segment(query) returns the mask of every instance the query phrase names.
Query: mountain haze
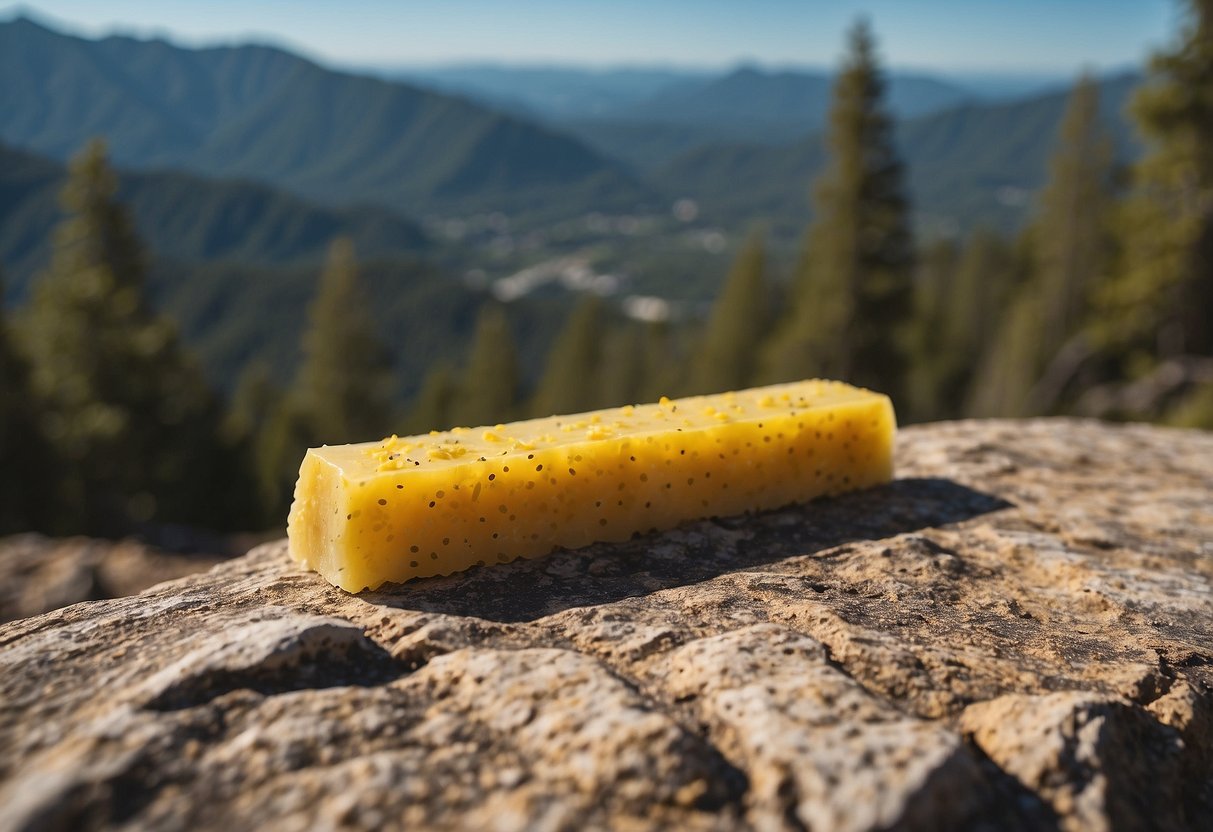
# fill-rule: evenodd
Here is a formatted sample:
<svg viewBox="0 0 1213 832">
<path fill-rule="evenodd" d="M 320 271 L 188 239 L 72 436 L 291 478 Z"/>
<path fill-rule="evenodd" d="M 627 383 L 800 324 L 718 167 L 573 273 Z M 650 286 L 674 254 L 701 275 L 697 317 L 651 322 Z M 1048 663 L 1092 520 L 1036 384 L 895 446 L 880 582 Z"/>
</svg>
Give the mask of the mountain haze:
<svg viewBox="0 0 1213 832">
<path fill-rule="evenodd" d="M 680 84 L 696 83 L 711 77 L 713 73 L 706 71 L 652 68 L 625 68 L 596 70 L 577 67 L 547 66 L 511 66 L 487 63 L 382 70 L 383 76 L 412 82 L 420 86 L 468 96 L 491 106 L 531 118 L 538 118 L 560 123 L 567 119 L 614 115 Z"/>
<path fill-rule="evenodd" d="M 696 83 L 683 83 L 644 102 L 613 113 L 614 118 L 627 121 L 695 126 L 712 131 L 734 131 L 738 137 L 746 136 L 772 142 L 820 129 L 827 120 L 834 82 L 833 73 L 806 71 L 768 71 L 753 67 L 741 67 L 723 76 Z M 922 75 L 894 73 L 889 75 L 888 108 L 896 118 L 910 118 L 950 107 L 976 97 L 959 86 Z"/>
<path fill-rule="evenodd" d="M 590 70 L 469 65 L 414 70 L 402 75 L 419 83 L 465 94 L 532 119 L 541 119 L 573 134 L 602 153 L 644 171 L 667 162 L 680 153 L 715 142 L 736 141 L 775 144 L 790 141 L 820 129 L 827 119 L 834 78 L 832 72 L 803 69 L 774 71 L 746 65 L 726 72 L 644 69 Z M 890 72 L 889 106 L 897 118 L 911 118 L 980 98 L 963 85 L 914 72 Z"/>
<path fill-rule="evenodd" d="M 967 226 L 982 222 L 1012 228 L 1024 217 L 1032 192 L 1041 187 L 1070 90 L 1061 90 L 1023 100 L 993 104 L 970 104 L 898 123 L 896 134 L 908 174 L 912 199 L 920 223 Z M 807 216 L 809 184 L 825 164 L 823 137 L 819 134 L 776 147 L 754 143 L 730 142 L 696 148 L 675 158 L 653 172 L 654 179 L 668 191 L 696 198 L 710 217 L 726 224 L 763 217 L 790 227 L 801 227 Z M 1100 82 L 1101 119 L 1121 162 L 1130 161 L 1140 149 L 1123 111 L 1129 97 L 1141 78 L 1135 74 L 1125 74 Z"/>
<path fill-rule="evenodd" d="M 179 166 L 205 175 L 254 178 L 316 198 L 346 202 L 375 201 L 403 214 L 475 210 L 542 211 L 553 202 L 583 206 L 629 205 L 650 195 L 618 166 L 573 138 L 459 98 L 420 89 L 410 85 L 332 71 L 289 53 L 262 45 L 187 49 L 162 41 L 113 36 L 94 41 L 61 34 L 24 17 L 0 25 L 0 140 L 63 160 L 93 136 L 105 136 L 119 165 Z"/>
<path fill-rule="evenodd" d="M 186 169 L 193 174 L 266 183 L 344 212 L 329 224 L 354 223 L 370 251 L 389 253 L 400 247 L 375 241 L 369 225 L 393 226 L 386 214 L 354 222 L 351 205 L 375 203 L 404 218 L 499 212 L 534 227 L 587 214 L 665 214 L 671 201 L 688 195 L 700 202 L 702 219 L 734 231 L 758 219 L 769 220 L 776 234 L 797 233 L 807 219 L 809 184 L 824 163 L 820 133 L 828 111 L 832 74 L 803 70 L 774 72 L 747 66 L 717 77 L 655 70 L 606 72 L 488 67 L 451 69 L 432 83 L 492 88 L 494 95 L 506 95 L 512 82 L 546 109 L 546 124 L 405 83 L 336 72 L 277 49 L 260 46 L 184 49 L 163 41 L 113 37 L 91 40 L 64 35 L 22 17 L 0 25 L 0 140 L 62 160 L 94 134 L 108 137 L 115 162 L 130 169 Z M 987 223 L 1010 229 L 1021 223 L 1043 178 L 1068 91 L 1064 88 L 1014 101 L 980 102 L 961 84 L 916 74 L 889 73 L 890 98 L 919 226 L 946 229 Z M 184 260 L 244 256 L 231 231 L 224 255 L 185 226 L 219 221 L 213 209 L 200 205 L 207 188 L 182 188 L 165 179 L 160 197 L 145 189 L 134 207 L 155 249 L 177 246 Z M 260 202 L 259 216 L 290 215 L 278 240 L 267 230 L 249 250 L 252 262 L 288 262 L 295 256 L 298 207 L 247 189 L 240 203 Z M 1130 73 L 1102 81 L 1103 120 L 1125 162 L 1139 151 L 1121 110 L 1138 76 Z M 46 227 L 49 207 L 36 201 L 16 225 L 0 233 L 5 252 L 19 261 L 29 256 L 31 228 Z"/>
</svg>

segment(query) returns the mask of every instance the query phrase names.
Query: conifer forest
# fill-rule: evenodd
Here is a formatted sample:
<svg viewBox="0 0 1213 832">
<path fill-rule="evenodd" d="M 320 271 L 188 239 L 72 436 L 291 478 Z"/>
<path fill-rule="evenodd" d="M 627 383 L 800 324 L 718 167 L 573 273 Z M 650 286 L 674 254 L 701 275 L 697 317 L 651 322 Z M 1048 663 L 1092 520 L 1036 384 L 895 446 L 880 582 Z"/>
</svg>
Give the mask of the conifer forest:
<svg viewBox="0 0 1213 832">
<path fill-rule="evenodd" d="M 153 172 L 133 170 L 136 138 L 105 130 L 60 141 L 64 164 L 0 136 L 0 280 L 0 530 L 120 537 L 167 525 L 231 532 L 281 529 L 305 448 L 469 426 L 815 377 L 836 378 L 890 394 L 903 424 L 957 418 L 1063 415 L 1213 429 L 1213 0 L 1188 0 L 1180 28 L 1115 102 L 1105 79 L 1084 74 L 1057 101 L 1058 115 L 1033 134 L 1044 175 L 1015 210 L 976 206 L 929 156 L 927 126 L 897 110 L 875 20 L 854 23 L 831 81 L 825 119 L 799 164 L 782 164 L 779 149 L 625 147 L 607 163 L 600 146 L 456 101 L 428 117 L 449 127 L 448 154 L 468 145 L 455 128 L 478 118 L 477 137 L 520 150 L 513 162 L 429 163 L 430 174 L 393 178 L 395 156 L 376 149 L 382 170 L 353 175 L 281 170 L 282 186 L 253 183 L 255 173 L 312 153 L 346 164 L 316 125 L 296 124 L 308 143 L 202 176 L 170 154 Z M 352 78 L 315 69 L 314 88 L 337 99 L 355 96 Z M 994 122 L 979 144 L 987 153 L 1011 133 Z M 401 154 L 422 154 L 423 140 L 400 130 Z M 503 222 L 511 224 L 511 252 L 495 250 Z M 213 137 L 188 158 L 218 160 Z M 653 233 L 633 204 L 656 205 Z M 330 208 L 319 197 L 348 187 L 348 199 Z M 950 199 L 960 220 L 931 222 Z M 578 129 L 605 143 L 609 131 L 583 122 Z M 613 288 L 629 272 L 643 276 L 626 292 Z M 612 248 L 597 226 L 623 229 Z M 994 164 L 955 153 L 955 166 Z M 263 72 L 287 58 L 266 52 Z M 669 241 L 698 240 L 692 254 Z"/>
</svg>

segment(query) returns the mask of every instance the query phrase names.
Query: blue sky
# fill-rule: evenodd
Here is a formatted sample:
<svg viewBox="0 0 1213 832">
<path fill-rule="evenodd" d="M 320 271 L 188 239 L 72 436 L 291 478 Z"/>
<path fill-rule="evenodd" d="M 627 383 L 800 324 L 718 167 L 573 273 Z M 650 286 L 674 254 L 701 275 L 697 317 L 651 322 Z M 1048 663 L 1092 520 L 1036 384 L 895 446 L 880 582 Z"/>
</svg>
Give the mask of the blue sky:
<svg viewBox="0 0 1213 832">
<path fill-rule="evenodd" d="M 856 15 L 865 14 L 874 22 L 885 60 L 892 66 L 921 69 L 1069 74 L 1081 68 L 1108 69 L 1142 61 L 1151 49 L 1165 43 L 1179 19 L 1176 0 L 867 0 L 733 0 L 431 0 L 427 2 L 280 0 L 40 0 L 23 8 L 83 34 L 122 32 L 165 35 L 187 44 L 254 40 L 276 42 L 333 63 L 372 65 L 430 64 L 480 60 L 522 63 L 669 65 L 716 67 L 749 60 L 765 64 L 832 65 L 840 55 L 843 32 Z"/>
</svg>

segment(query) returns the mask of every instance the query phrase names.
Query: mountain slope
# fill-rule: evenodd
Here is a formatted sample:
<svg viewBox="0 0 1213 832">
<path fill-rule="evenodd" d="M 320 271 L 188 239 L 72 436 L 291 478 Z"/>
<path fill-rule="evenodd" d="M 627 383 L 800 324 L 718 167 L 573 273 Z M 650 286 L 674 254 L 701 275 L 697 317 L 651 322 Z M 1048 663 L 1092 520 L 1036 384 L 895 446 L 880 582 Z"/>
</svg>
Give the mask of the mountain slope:
<svg viewBox="0 0 1213 832">
<path fill-rule="evenodd" d="M 290 379 L 299 360 L 300 334 L 306 327 L 308 307 L 314 296 L 320 271 L 314 266 L 254 268 L 243 264 L 190 265 L 160 263 L 153 269 L 151 288 L 155 301 L 177 322 L 186 341 L 196 350 L 209 376 L 230 390 L 249 361 L 263 361 L 280 383 Z M 478 311 L 493 298 L 488 292 L 472 288 L 439 268 L 418 260 L 360 261 L 359 274 L 368 296 L 375 299 L 372 315 L 393 356 L 401 398 L 414 396 L 428 371 L 440 363 L 459 364 L 471 340 Z M 517 342 L 521 371 L 527 384 L 536 381 L 553 338 L 578 297 L 570 292 L 546 296 L 528 296 L 509 305 L 509 316 Z"/>
<path fill-rule="evenodd" d="M 583 211 L 596 199 L 631 204 L 650 195 L 618 166 L 574 139 L 460 99 L 393 82 L 330 71 L 297 56 L 268 47 L 248 46 L 187 50 L 163 41 L 113 37 L 92 41 L 57 33 L 23 17 L 0 25 L 0 140 L 62 159 L 95 135 L 107 136 L 116 162 L 130 166 L 178 166 L 209 175 L 252 177 L 320 199 L 347 202 L 374 200 L 406 214 L 484 210 L 533 210 L 556 204 Z"/>
<path fill-rule="evenodd" d="M 105 134 L 120 162 L 154 163 L 173 160 L 199 146 L 212 126 L 268 96 L 300 60 L 277 50 L 261 47 L 224 48 L 193 51 L 176 48 L 162 41 L 143 41 L 117 36 L 95 41 L 60 34 L 27 18 L 19 17 L 0 25 L 0 107 L 6 115 L 0 126 L 4 140 L 58 158 L 66 158 L 91 137 Z"/>
<path fill-rule="evenodd" d="M 515 66 L 482 63 L 381 70 L 383 76 L 412 82 L 425 87 L 467 96 L 496 108 L 530 118 L 543 118 L 561 122 L 566 119 L 609 115 L 641 102 L 675 85 L 690 81 L 697 82 L 709 74 L 703 71 L 651 68 L 627 68 L 596 70 L 577 67 L 545 66 Z"/>
<path fill-rule="evenodd" d="M 322 207 L 265 186 L 245 181 L 214 181 L 176 172 L 122 173 L 119 182 L 119 197 L 130 207 L 139 234 L 153 254 L 191 262 L 237 261 L 251 265 L 304 263 L 319 259 L 334 236 L 350 236 L 361 256 L 411 255 L 425 250 L 429 244 L 420 227 L 384 209 L 364 206 L 344 209 Z M 66 175 L 63 166 L 45 158 L 0 146 L 0 263 L 12 278 L 10 290 L 19 295 L 31 274 L 48 261 L 53 228 L 61 218 L 57 199 Z"/>
<path fill-rule="evenodd" d="M 710 128 L 748 124 L 751 130 L 765 137 L 774 129 L 780 137 L 819 129 L 826 121 L 831 100 L 834 77 L 826 72 L 796 71 L 771 72 L 752 67 L 742 67 L 724 76 L 694 85 L 684 85 L 658 94 L 647 101 L 613 114 L 622 120 L 699 126 Z M 888 99 L 890 111 L 899 118 L 910 118 L 958 104 L 973 96 L 958 86 L 925 76 L 893 72 L 888 79 Z"/>
<path fill-rule="evenodd" d="M 820 130 L 828 119 L 834 78 L 827 72 L 797 71 L 771 72 L 744 66 L 724 76 L 675 84 L 645 100 L 592 118 L 575 118 L 562 122 L 563 127 L 601 153 L 628 163 L 638 170 L 650 171 L 670 162 L 679 155 L 715 144 L 734 142 L 773 145 L 794 141 Z M 953 107 L 975 97 L 961 86 L 927 76 L 891 72 L 888 81 L 889 108 L 897 118 L 911 118 Z"/>
<path fill-rule="evenodd" d="M 431 364 L 458 359 L 470 335 L 479 309 L 492 296 L 451 278 L 450 271 L 429 261 L 435 253 L 421 229 L 382 208 L 331 209 L 246 181 L 214 181 L 176 172 L 122 172 L 119 178 L 119 197 L 130 209 L 150 256 L 149 290 L 157 306 L 170 314 L 214 381 L 229 390 L 250 360 L 264 360 L 279 383 L 288 380 L 298 360 L 299 338 L 319 275 L 319 263 L 330 240 L 341 234 L 353 238 L 377 323 L 392 349 L 404 397 L 413 394 Z M 57 202 L 66 172 L 60 163 L 0 145 L 0 262 L 9 303 L 25 299 L 31 279 L 50 257 L 52 232 L 62 216 Z M 533 381 L 551 339 L 575 298 L 565 292 L 555 296 L 526 298 L 510 306 L 527 380 Z"/>
<path fill-rule="evenodd" d="M 1023 220 L 1031 194 L 1043 184 L 1058 126 L 1065 108 L 1069 91 L 1061 91 L 1025 100 L 998 104 L 972 104 L 899 123 L 896 136 L 908 171 L 910 189 L 920 224 L 970 226 L 979 221 L 1010 228 Z M 809 186 L 826 159 L 821 135 L 815 135 L 801 141 L 776 147 L 737 143 L 707 146 L 687 152 L 656 171 L 655 178 L 669 193 L 697 198 L 706 214 L 723 223 L 765 217 L 788 228 L 802 226 L 807 217 Z M 1101 82 L 1101 117 L 1122 162 L 1132 159 L 1139 149 L 1122 110 L 1140 77 L 1129 73 Z"/>
</svg>

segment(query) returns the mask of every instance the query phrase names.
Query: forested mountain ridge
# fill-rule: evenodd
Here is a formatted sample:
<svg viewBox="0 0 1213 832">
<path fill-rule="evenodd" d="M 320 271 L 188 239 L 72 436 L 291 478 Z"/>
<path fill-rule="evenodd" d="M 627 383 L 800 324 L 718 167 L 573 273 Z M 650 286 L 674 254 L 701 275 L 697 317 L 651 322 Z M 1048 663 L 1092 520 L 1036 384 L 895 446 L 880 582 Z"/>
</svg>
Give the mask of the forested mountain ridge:
<svg viewBox="0 0 1213 832">
<path fill-rule="evenodd" d="M 384 67 L 369 70 L 385 77 L 408 81 L 421 86 L 463 95 L 504 110 L 530 118 L 544 118 L 561 124 L 565 119 L 616 115 L 621 110 L 639 103 L 679 85 L 713 77 L 710 70 L 689 70 L 659 67 L 627 67 L 612 69 L 597 69 L 575 66 L 545 65 L 528 66 L 487 62 L 430 66 Z"/>
<path fill-rule="evenodd" d="M 376 203 L 408 218 L 497 211 L 540 223 L 590 212 L 627 213 L 664 212 L 670 201 L 687 195 L 700 201 L 706 219 L 737 229 L 758 217 L 798 227 L 808 218 L 805 187 L 822 163 L 819 128 L 829 90 L 830 74 L 740 69 L 724 76 L 671 80 L 664 90 L 628 104 L 598 109 L 591 120 L 549 119 L 554 127 L 410 84 L 336 72 L 275 48 L 257 45 L 188 49 L 163 41 L 114 36 L 94 41 L 61 34 L 22 17 L 0 25 L 0 140 L 61 159 L 95 135 L 106 136 L 119 166 L 184 168 L 204 175 L 256 179 L 328 204 Z M 894 72 L 889 74 L 890 112 L 899 118 L 897 141 L 910 169 L 910 187 L 919 226 L 947 230 L 982 222 L 1006 228 L 1018 227 L 1044 177 L 1044 164 L 1066 97 L 1061 90 L 1014 101 L 980 102 L 959 84 Z M 1102 81 L 1102 119 L 1125 162 L 1139 151 L 1121 110 L 1138 76 L 1130 72 Z"/>
<path fill-rule="evenodd" d="M 909 188 L 919 223 L 983 223 L 1015 228 L 1026 214 L 1032 194 L 1046 181 L 1047 163 L 1067 101 L 1068 90 L 1011 102 L 966 105 L 898 123 L 895 138 L 909 174 Z M 790 218 L 796 225 L 804 222 L 808 206 L 806 182 L 811 181 L 824 163 L 822 136 L 818 134 L 778 147 L 738 142 L 702 147 L 680 155 L 654 172 L 653 177 L 660 186 L 696 198 L 711 217 L 726 223 L 733 218 Z M 1120 164 L 1136 158 L 1141 149 L 1123 109 L 1140 80 L 1138 73 L 1128 73 L 1103 80 L 1099 85 L 1101 124 L 1113 142 Z M 736 182 L 746 182 L 746 188 L 736 188 Z"/>
<path fill-rule="evenodd" d="M 697 83 L 685 83 L 632 106 L 620 109 L 610 115 L 619 120 L 696 126 L 708 130 L 726 130 L 732 125 L 744 125 L 745 135 L 765 137 L 767 143 L 820 129 L 826 123 L 835 76 L 831 72 L 796 70 L 770 71 L 744 65 L 722 76 Z M 889 109 L 898 118 L 911 118 L 977 98 L 959 86 L 927 76 L 893 72 L 889 76 Z"/>
<path fill-rule="evenodd" d="M 806 67 L 773 68 L 747 63 L 722 70 L 657 67 L 593 68 L 556 65 L 463 64 L 378 69 L 378 75 L 410 81 L 421 86 L 461 94 L 531 120 L 540 119 L 588 138 L 593 129 L 623 124 L 643 124 L 655 129 L 693 126 L 707 142 L 732 137 L 774 144 L 820 128 L 825 123 L 835 71 Z M 1026 95 L 1051 84 L 1043 77 L 1027 79 L 1006 77 L 1001 88 L 982 76 L 958 72 L 944 77 L 919 71 L 889 70 L 889 110 L 899 118 L 911 118 L 969 102 L 993 102 Z M 1066 81 L 1055 79 L 1054 87 Z"/>
<path fill-rule="evenodd" d="M 434 210 L 480 210 L 541 211 L 551 203 L 586 208 L 641 201 L 651 195 L 618 165 L 570 137 L 461 99 L 401 83 L 332 71 L 288 52 L 263 45 L 186 49 L 164 41 L 115 36 L 93 41 L 60 33 L 21 16 L 0 26 L 0 141 L 63 159 L 96 135 L 106 137 L 118 165 L 174 166 L 213 176 L 255 178 L 309 196 L 347 202 L 376 201 L 407 216 Z"/>
<path fill-rule="evenodd" d="M 225 261 L 254 266 L 300 264 L 318 261 L 333 237 L 348 237 L 365 256 L 378 257 L 421 254 L 431 246 L 420 226 L 385 209 L 369 206 L 329 208 L 248 180 L 213 180 L 175 171 L 125 172 L 120 175 L 118 196 L 130 207 L 139 235 L 155 255 L 197 263 Z M 68 174 L 59 162 L 0 145 L 0 260 L 10 278 L 8 291 L 20 296 L 30 276 L 48 262 L 53 228 L 61 218 L 59 195 Z"/>
</svg>

